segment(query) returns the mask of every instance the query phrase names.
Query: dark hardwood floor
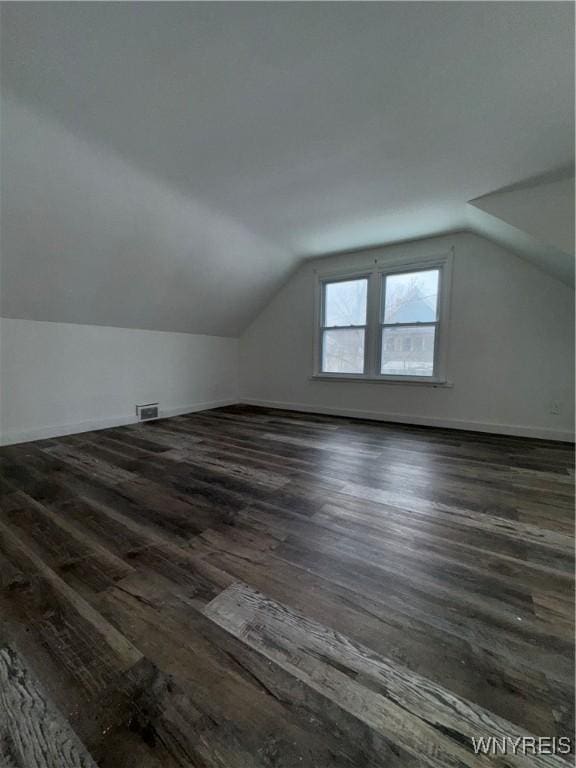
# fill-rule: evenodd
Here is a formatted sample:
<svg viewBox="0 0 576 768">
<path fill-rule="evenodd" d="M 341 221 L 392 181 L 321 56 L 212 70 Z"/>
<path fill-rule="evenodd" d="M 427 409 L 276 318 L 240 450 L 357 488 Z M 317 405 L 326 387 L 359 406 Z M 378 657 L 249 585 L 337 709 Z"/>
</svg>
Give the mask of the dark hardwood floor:
<svg viewBox="0 0 576 768">
<path fill-rule="evenodd" d="M 365 422 L 237 406 L 197 414 L 0 449 L 0 767 L 102 766 L 107 768 L 274 767 L 556 766 L 571 764 L 571 757 L 513 754 L 497 757 L 473 754 L 472 737 L 573 736 L 574 446 L 542 441 Z"/>
</svg>

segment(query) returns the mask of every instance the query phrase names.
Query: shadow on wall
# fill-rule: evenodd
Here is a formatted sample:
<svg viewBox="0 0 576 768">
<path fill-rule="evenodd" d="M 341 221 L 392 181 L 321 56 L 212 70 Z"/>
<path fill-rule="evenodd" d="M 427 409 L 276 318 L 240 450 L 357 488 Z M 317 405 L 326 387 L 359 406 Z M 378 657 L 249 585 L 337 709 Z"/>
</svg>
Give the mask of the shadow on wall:
<svg viewBox="0 0 576 768">
<path fill-rule="evenodd" d="M 2 309 L 4 316 L 34 319 L 229 336 L 238 336 L 298 262 L 296 257 L 257 236 L 227 214 L 178 193 L 110 151 L 104 150 L 70 133 L 65 127 L 4 91 L 1 111 L 2 187 Z"/>
</svg>

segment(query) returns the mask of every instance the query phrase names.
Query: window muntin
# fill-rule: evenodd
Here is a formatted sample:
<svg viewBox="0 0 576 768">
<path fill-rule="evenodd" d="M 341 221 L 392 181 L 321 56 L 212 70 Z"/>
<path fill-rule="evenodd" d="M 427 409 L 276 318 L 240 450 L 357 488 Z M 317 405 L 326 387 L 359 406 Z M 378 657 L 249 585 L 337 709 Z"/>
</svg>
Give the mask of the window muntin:
<svg viewBox="0 0 576 768">
<path fill-rule="evenodd" d="M 436 354 L 439 319 L 439 293 L 441 270 L 437 268 L 424 270 L 387 274 L 383 274 L 383 284 L 380 333 L 381 337 L 380 374 L 385 376 L 434 377 L 436 370 Z"/>
<path fill-rule="evenodd" d="M 365 353 L 368 286 L 368 278 L 363 277 L 356 279 L 323 282 L 322 294 L 321 351 L 321 373 L 363 374 L 365 370 Z"/>
</svg>

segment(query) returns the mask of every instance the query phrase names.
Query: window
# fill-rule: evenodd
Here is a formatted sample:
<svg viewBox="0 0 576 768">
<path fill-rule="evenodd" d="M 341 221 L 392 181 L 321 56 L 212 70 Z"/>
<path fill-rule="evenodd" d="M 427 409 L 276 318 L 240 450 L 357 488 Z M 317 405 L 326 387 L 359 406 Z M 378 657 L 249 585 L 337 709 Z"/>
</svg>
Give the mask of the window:
<svg viewBox="0 0 576 768">
<path fill-rule="evenodd" d="M 381 334 L 382 346 L 380 373 L 385 375 L 434 377 L 435 340 L 438 323 L 438 296 L 440 269 L 384 275 Z M 396 337 L 401 340 L 400 351 L 390 351 L 388 341 Z"/>
<path fill-rule="evenodd" d="M 448 296 L 451 254 L 417 263 L 389 265 L 376 263 L 364 272 L 319 277 L 314 374 L 326 378 L 340 378 L 445 383 Z"/>
<path fill-rule="evenodd" d="M 365 344 L 367 309 L 367 294 L 368 278 L 332 282 L 323 283 L 322 320 L 322 372 L 332 373 L 363 374 L 365 366 Z"/>
</svg>

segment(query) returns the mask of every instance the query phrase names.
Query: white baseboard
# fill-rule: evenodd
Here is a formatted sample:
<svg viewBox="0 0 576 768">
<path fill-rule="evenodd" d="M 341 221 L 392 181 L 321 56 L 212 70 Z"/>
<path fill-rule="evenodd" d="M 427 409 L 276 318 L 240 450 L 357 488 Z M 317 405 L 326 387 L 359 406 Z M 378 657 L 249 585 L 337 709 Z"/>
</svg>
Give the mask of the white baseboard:
<svg viewBox="0 0 576 768">
<path fill-rule="evenodd" d="M 137 423 L 136 414 L 128 416 L 118 416 L 95 420 L 91 420 L 69 424 L 54 425 L 41 427 L 20 431 L 10 431 L 3 433 L 0 437 L 0 445 L 10 445 L 44 439 L 48 439 L 68 435 Z M 215 401 L 202 402 L 180 407 L 161 409 L 160 418 L 171 417 L 235 404 L 239 401 L 235 398 Z"/>
<path fill-rule="evenodd" d="M 412 415 L 327 407 L 298 403 L 247 398 L 241 398 L 240 402 L 245 404 L 285 410 L 313 413 L 404 424 L 444 428 L 541 439 L 565 442 L 574 442 L 574 432 L 546 428 L 481 422 L 467 421 L 456 419 L 416 416 Z"/>
<path fill-rule="evenodd" d="M 208 401 L 182 407 L 164 409 L 161 411 L 160 418 L 164 418 L 196 412 L 238 404 L 238 398 L 230 398 L 216 401 Z"/>
<path fill-rule="evenodd" d="M 565 442 L 574 442 L 574 432 L 542 428 L 469 421 L 442 418 L 414 416 L 412 415 L 326 407 L 299 403 L 248 398 L 202 402 L 185 406 L 163 409 L 160 418 L 176 416 L 235 404 L 239 402 L 251 405 L 286 410 L 396 423 L 445 428 L 542 439 Z M 0 436 L 0 445 L 9 445 L 126 425 L 137 423 L 135 414 L 128 416 L 119 416 L 70 424 L 46 426 L 27 430 L 6 432 Z"/>
</svg>

